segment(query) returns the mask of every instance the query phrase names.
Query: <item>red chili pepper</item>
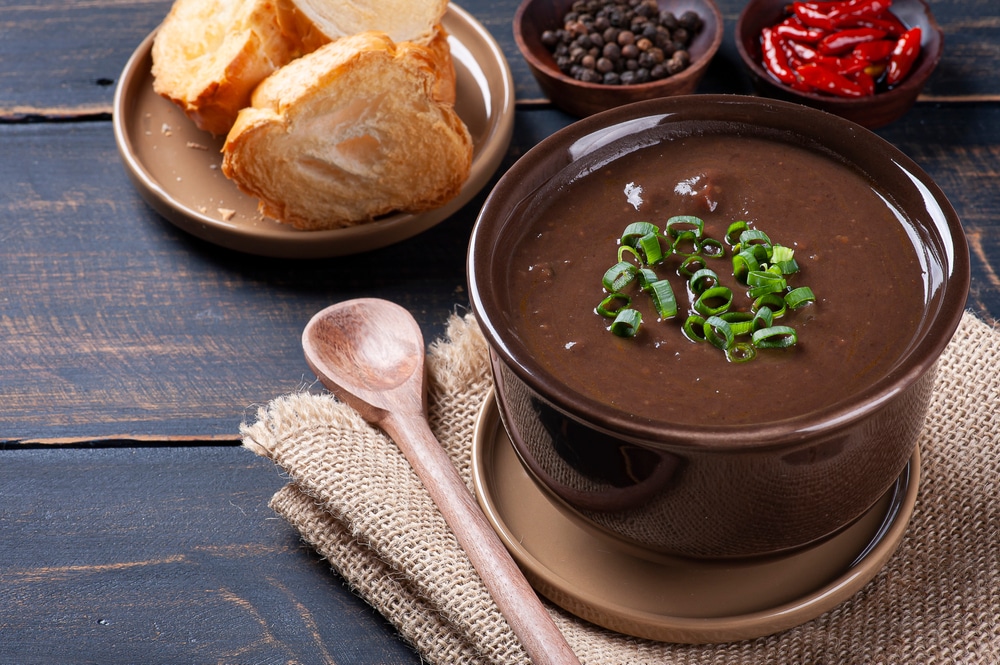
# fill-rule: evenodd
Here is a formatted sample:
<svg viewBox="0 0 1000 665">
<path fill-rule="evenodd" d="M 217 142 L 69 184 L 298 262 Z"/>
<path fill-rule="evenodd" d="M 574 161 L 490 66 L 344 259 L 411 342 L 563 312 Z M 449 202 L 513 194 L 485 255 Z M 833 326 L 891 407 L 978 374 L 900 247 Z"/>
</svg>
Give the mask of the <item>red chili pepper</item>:
<svg viewBox="0 0 1000 665">
<path fill-rule="evenodd" d="M 806 26 L 818 28 L 830 31 L 835 29 L 833 22 L 826 13 L 803 2 L 793 2 L 792 7 L 795 16 Z"/>
<path fill-rule="evenodd" d="M 815 59 L 818 55 L 817 51 L 809 46 L 790 39 L 781 39 L 780 42 L 786 45 L 792 52 L 797 59 L 802 63 L 809 62 Z"/>
<path fill-rule="evenodd" d="M 838 55 L 850 51 L 860 43 L 882 39 L 886 35 L 885 31 L 869 28 L 858 28 L 838 31 L 823 38 L 818 44 L 818 49 L 820 53 L 828 55 Z"/>
<path fill-rule="evenodd" d="M 827 14 L 836 27 L 846 27 L 859 18 L 878 18 L 883 12 L 887 11 L 891 4 L 891 0 L 859 0 L 856 2 L 848 2 L 832 10 Z"/>
<path fill-rule="evenodd" d="M 808 43 L 813 44 L 817 42 L 827 34 L 826 31 L 816 28 L 812 28 L 805 26 L 798 22 L 793 22 L 789 19 L 777 25 L 774 29 L 775 33 L 778 37 L 795 40 L 801 43 Z"/>
<path fill-rule="evenodd" d="M 906 31 L 898 40 L 893 50 L 889 61 L 886 82 L 890 87 L 903 80 L 911 70 L 913 64 L 920 52 L 921 30 L 919 26 Z"/>
<path fill-rule="evenodd" d="M 856 71 L 848 75 L 848 78 L 859 86 L 863 91 L 866 96 L 873 96 L 875 93 L 875 82 L 874 78 L 863 70 L 859 71 Z"/>
<path fill-rule="evenodd" d="M 888 11 L 877 17 L 861 17 L 853 22 L 853 27 L 865 27 L 877 29 L 885 31 L 889 37 L 898 37 L 905 33 L 907 29 L 895 15 Z"/>
<path fill-rule="evenodd" d="M 797 82 L 794 71 L 789 64 L 787 56 L 770 28 L 764 28 L 761 33 L 761 42 L 763 61 L 765 69 L 781 82 L 790 85 Z"/>
<path fill-rule="evenodd" d="M 864 70 L 870 63 L 866 61 L 856 59 L 852 56 L 840 57 L 819 55 L 812 61 L 830 71 L 842 75 L 847 75 L 855 72 Z"/>
<path fill-rule="evenodd" d="M 883 39 L 874 41 L 864 42 L 855 46 L 852 52 L 852 56 L 874 63 L 884 60 L 889 57 L 893 50 L 895 45 L 893 41 Z"/>
<path fill-rule="evenodd" d="M 856 83 L 843 76 L 825 68 L 816 63 L 809 63 L 797 68 L 796 72 L 807 85 L 819 91 L 842 97 L 861 97 L 866 95 L 864 89 Z"/>
</svg>

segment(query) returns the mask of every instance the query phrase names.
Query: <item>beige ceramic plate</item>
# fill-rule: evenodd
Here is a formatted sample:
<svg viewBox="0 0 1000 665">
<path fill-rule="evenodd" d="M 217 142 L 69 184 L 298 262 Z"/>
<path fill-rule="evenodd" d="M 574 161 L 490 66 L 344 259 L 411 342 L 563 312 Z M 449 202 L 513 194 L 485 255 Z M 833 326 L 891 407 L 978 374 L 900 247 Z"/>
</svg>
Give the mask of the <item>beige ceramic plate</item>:
<svg viewBox="0 0 1000 665">
<path fill-rule="evenodd" d="M 220 172 L 222 137 L 216 138 L 197 129 L 175 105 L 153 93 L 151 70 L 151 33 L 133 54 L 120 77 L 114 100 L 114 128 L 116 141 L 128 173 L 141 195 L 154 209 L 178 227 L 209 242 L 248 253 L 281 257 L 312 258 L 344 255 L 376 249 L 409 238 L 443 221 L 462 207 L 486 185 L 505 156 L 513 130 L 514 88 L 509 66 L 494 39 L 469 13 L 451 4 L 442 22 L 449 35 L 457 76 L 457 111 L 468 127 L 475 143 L 471 176 L 455 199 L 438 209 L 420 214 L 395 214 L 365 225 L 336 230 L 303 232 L 259 215 L 256 200 L 243 194 Z"/>
<path fill-rule="evenodd" d="M 855 524 L 829 540 L 805 550 L 768 559 L 705 562 L 667 557 L 635 551 L 587 529 L 551 503 L 525 472 L 501 423 L 492 394 L 480 414 L 474 437 L 473 474 L 477 497 L 493 526 L 538 592 L 573 614 L 611 630 L 654 640 L 682 643 L 714 643 L 762 637 L 805 623 L 848 599 L 872 579 L 896 549 L 910 520 L 918 490 L 919 450 L 915 453 L 895 487 Z"/>
</svg>

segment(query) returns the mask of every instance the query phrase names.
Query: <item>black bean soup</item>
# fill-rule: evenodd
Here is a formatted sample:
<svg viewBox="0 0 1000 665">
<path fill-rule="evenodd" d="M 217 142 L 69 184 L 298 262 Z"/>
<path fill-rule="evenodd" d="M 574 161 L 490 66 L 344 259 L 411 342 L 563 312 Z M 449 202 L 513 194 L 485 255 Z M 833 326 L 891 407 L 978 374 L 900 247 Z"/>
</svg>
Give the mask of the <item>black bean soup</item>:
<svg viewBox="0 0 1000 665">
<path fill-rule="evenodd" d="M 527 229 L 513 253 L 510 275 L 511 312 L 529 349 L 549 370 L 586 396 L 634 416 L 692 425 L 730 425 L 760 423 L 800 415 L 836 402 L 859 391 L 890 368 L 911 339 L 925 302 L 925 275 L 901 213 L 865 177 L 831 158 L 781 141 L 728 134 L 673 138 L 625 154 L 566 184 L 520 223 Z M 793 250 L 800 269 L 793 281 L 811 288 L 817 299 L 774 322 L 795 328 L 799 341 L 789 348 L 760 350 L 752 362 L 736 363 L 710 344 L 692 342 L 680 331 L 691 305 L 685 279 L 678 274 L 674 257 L 656 270 L 672 284 L 679 310 L 675 319 L 659 320 L 650 300 L 637 294 L 632 304 L 644 317 L 637 336 L 625 339 L 609 332 L 609 319 L 594 310 L 606 295 L 601 276 L 615 263 L 621 233 L 630 222 L 646 221 L 660 226 L 675 214 L 696 216 L 705 222 L 705 235 L 722 239 L 731 223 L 742 220 Z M 735 283 L 728 246 L 724 258 L 706 260 L 735 294 L 733 307 L 750 308 L 745 286 Z"/>
</svg>

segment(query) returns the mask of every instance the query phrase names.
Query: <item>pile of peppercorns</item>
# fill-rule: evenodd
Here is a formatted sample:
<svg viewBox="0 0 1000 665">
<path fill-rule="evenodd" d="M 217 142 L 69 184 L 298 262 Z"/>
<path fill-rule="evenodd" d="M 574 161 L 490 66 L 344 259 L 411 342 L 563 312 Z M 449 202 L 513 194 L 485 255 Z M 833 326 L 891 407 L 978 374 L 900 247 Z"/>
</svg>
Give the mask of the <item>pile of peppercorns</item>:
<svg viewBox="0 0 1000 665">
<path fill-rule="evenodd" d="M 678 17 L 668 10 L 660 11 L 656 0 L 577 0 L 563 18 L 563 28 L 544 31 L 541 36 L 542 43 L 552 52 L 557 65 L 563 73 L 580 81 L 610 85 L 632 85 L 666 78 L 687 68 L 690 64 L 689 44 L 703 26 L 702 18 L 694 11 L 686 11 Z"/>
</svg>

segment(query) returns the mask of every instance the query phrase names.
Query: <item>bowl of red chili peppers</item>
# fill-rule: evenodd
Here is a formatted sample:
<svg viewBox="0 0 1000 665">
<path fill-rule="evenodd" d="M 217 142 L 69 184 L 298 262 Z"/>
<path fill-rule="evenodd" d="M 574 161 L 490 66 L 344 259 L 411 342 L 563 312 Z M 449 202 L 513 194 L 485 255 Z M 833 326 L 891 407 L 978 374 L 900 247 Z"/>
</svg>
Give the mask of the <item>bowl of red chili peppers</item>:
<svg viewBox="0 0 1000 665">
<path fill-rule="evenodd" d="M 759 93 L 792 101 L 833 113 L 869 128 L 881 127 L 898 119 L 910 109 L 939 61 L 943 50 L 943 33 L 925 0 L 819 0 L 813 1 L 749 0 L 738 20 L 735 33 L 737 48 Z"/>
</svg>

